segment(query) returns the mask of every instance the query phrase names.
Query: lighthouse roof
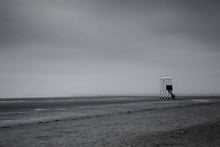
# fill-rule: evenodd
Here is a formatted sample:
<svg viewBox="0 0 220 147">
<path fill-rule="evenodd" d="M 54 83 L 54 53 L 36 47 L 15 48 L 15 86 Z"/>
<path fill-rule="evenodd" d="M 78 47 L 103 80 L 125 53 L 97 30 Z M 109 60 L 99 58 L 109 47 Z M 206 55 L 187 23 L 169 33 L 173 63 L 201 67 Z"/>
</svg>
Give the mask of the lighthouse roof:
<svg viewBox="0 0 220 147">
<path fill-rule="evenodd" d="M 165 75 L 160 78 L 161 79 L 172 79 L 169 75 Z"/>
</svg>

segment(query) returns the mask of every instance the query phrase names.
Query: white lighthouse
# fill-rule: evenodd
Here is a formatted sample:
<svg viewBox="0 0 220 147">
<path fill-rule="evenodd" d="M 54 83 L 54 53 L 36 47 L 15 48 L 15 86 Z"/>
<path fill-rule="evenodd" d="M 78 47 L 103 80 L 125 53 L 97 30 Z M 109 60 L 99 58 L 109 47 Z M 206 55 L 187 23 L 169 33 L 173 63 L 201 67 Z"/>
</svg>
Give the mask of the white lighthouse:
<svg viewBox="0 0 220 147">
<path fill-rule="evenodd" d="M 175 98 L 175 94 L 174 96 L 173 91 L 172 78 L 170 76 L 166 75 L 164 77 L 163 75 L 160 79 L 160 98 L 171 99 Z"/>
</svg>

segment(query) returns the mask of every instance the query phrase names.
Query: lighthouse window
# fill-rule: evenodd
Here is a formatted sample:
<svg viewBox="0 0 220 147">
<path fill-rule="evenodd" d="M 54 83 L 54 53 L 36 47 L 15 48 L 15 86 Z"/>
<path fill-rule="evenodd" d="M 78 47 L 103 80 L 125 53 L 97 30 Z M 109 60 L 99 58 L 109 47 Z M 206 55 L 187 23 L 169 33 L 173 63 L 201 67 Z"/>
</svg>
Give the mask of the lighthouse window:
<svg viewBox="0 0 220 147">
<path fill-rule="evenodd" d="M 172 90 L 172 85 L 166 85 L 166 90 Z"/>
</svg>

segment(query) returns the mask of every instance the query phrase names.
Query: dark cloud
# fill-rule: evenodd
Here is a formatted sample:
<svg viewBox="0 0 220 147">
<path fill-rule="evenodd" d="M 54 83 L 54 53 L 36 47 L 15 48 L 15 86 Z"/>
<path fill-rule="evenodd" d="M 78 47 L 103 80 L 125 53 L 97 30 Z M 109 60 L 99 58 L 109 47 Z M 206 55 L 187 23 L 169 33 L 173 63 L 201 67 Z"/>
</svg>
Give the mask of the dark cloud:
<svg viewBox="0 0 220 147">
<path fill-rule="evenodd" d="M 0 0 L 0 79 L 2 96 L 9 96 L 13 93 L 18 96 L 26 95 L 24 89 L 28 87 L 28 95 L 43 95 L 70 94 L 89 94 L 93 93 L 97 94 L 122 93 L 158 93 L 158 81 L 159 77 L 164 74 L 171 74 L 175 79 L 178 93 L 191 93 L 195 92 L 200 93 L 219 93 L 220 55 L 219 45 L 220 32 L 219 28 L 220 20 L 219 13 L 220 2 L 217 0 L 170 0 L 166 1 L 162 0 L 73 0 L 65 0 L 61 1 L 55 0 L 29 0 L 9 1 Z M 187 84 L 194 80 L 194 87 L 190 90 Z M 20 89 L 16 89 L 17 85 L 22 85 L 22 80 L 24 82 Z M 50 89 L 48 92 L 43 89 Z"/>
</svg>

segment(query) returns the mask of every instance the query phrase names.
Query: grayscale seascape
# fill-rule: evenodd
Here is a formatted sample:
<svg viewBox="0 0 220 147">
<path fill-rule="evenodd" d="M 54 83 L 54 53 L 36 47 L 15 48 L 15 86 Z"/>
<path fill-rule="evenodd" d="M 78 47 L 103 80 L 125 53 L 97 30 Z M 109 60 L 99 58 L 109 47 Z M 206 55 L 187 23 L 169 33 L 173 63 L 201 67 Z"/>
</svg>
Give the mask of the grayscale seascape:
<svg viewBox="0 0 220 147">
<path fill-rule="evenodd" d="M 220 147 L 220 0 L 0 0 L 0 147 Z"/>
</svg>

